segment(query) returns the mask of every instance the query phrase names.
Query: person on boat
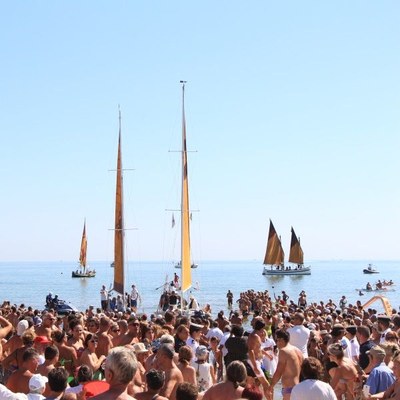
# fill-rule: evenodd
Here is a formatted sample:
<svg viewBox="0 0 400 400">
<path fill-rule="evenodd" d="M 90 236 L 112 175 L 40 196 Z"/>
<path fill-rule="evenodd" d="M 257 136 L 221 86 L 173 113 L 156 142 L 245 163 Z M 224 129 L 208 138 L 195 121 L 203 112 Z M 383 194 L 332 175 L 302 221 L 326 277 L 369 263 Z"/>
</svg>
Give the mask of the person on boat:
<svg viewBox="0 0 400 400">
<path fill-rule="evenodd" d="M 130 298 L 130 305 L 135 311 L 137 308 L 138 300 L 140 300 L 140 296 L 138 291 L 135 285 L 133 283 Z"/>
<path fill-rule="evenodd" d="M 101 307 L 103 311 L 107 311 L 108 307 L 108 292 L 105 285 L 102 285 L 102 289 L 100 291 L 101 303 Z"/>
<path fill-rule="evenodd" d="M 378 282 L 376 284 L 376 288 L 378 289 L 382 289 L 383 287 L 382 283 L 379 279 Z"/>
<path fill-rule="evenodd" d="M 177 273 L 174 273 L 173 285 L 178 289 L 180 285 L 179 284 L 179 275 L 178 277 Z"/>
<path fill-rule="evenodd" d="M 199 310 L 199 305 L 197 301 L 193 295 L 190 295 L 190 299 L 189 306 L 188 305 L 189 310 Z"/>
<path fill-rule="evenodd" d="M 58 304 L 59 304 L 59 300 L 58 295 L 57 296 L 56 294 L 52 300 L 51 304 L 51 308 L 53 308 L 57 310 Z"/>
<path fill-rule="evenodd" d="M 178 304 L 178 297 L 175 292 L 176 291 L 172 291 L 169 297 L 169 306 L 171 306 L 176 307 Z"/>
<path fill-rule="evenodd" d="M 372 286 L 369 281 L 366 286 L 366 290 L 368 291 L 372 291 Z"/>
<path fill-rule="evenodd" d="M 51 296 L 53 296 L 51 292 L 46 296 L 46 305 L 48 308 L 52 307 L 53 297 Z"/>
</svg>

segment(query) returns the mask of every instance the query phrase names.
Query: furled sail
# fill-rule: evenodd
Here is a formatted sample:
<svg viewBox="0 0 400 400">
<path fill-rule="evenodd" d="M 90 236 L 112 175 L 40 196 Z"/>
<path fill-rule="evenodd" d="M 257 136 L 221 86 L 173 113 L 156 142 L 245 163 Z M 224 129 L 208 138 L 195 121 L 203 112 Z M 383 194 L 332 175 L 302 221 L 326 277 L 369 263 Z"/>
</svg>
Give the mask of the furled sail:
<svg viewBox="0 0 400 400">
<path fill-rule="evenodd" d="M 85 272 L 86 268 L 86 264 L 87 248 L 86 227 L 86 221 L 84 221 L 84 225 L 83 230 L 81 242 L 80 253 L 79 263 L 81 267 Z"/>
<path fill-rule="evenodd" d="M 187 291 L 192 286 L 191 269 L 190 235 L 190 218 L 189 199 L 188 176 L 187 151 L 186 136 L 185 108 L 184 107 L 184 83 L 182 89 L 182 182 L 181 205 L 181 268 L 182 266 L 181 275 L 181 284 L 182 292 Z"/>
<path fill-rule="evenodd" d="M 271 265 L 283 265 L 284 261 L 284 252 L 282 247 L 280 238 L 278 236 L 271 220 L 270 221 L 269 233 L 268 237 L 267 246 L 265 257 L 264 260 L 264 264 Z"/>
<path fill-rule="evenodd" d="M 117 159 L 116 190 L 115 217 L 114 247 L 114 284 L 113 289 L 124 296 L 124 227 L 123 204 L 123 185 L 122 166 L 121 143 L 121 112 L 119 112 L 119 128 L 118 151 Z"/>
<path fill-rule="evenodd" d="M 289 262 L 294 263 L 299 265 L 303 265 L 304 263 L 304 256 L 303 251 L 301 247 L 300 242 L 294 231 L 293 226 L 291 229 L 291 242 L 289 258 Z"/>
</svg>

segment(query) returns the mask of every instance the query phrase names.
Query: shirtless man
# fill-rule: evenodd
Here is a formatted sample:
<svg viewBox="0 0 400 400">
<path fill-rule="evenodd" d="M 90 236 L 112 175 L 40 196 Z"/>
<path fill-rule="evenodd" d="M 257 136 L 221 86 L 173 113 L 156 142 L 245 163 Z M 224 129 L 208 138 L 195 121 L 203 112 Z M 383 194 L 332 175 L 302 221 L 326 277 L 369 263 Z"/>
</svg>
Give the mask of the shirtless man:
<svg viewBox="0 0 400 400">
<path fill-rule="evenodd" d="M 12 323 L 2 316 L 0 314 L 0 339 L 2 339 L 4 338 L 12 331 L 13 327 Z"/>
<path fill-rule="evenodd" d="M 202 400 L 232 400 L 241 398 L 244 387 L 240 385 L 245 383 L 247 377 L 246 368 L 241 361 L 233 361 L 227 366 L 226 381 L 214 385 L 206 391 L 204 395 Z"/>
<path fill-rule="evenodd" d="M 105 364 L 105 378 L 110 386 L 107 391 L 91 398 L 94 400 L 135 400 L 127 392 L 129 383 L 132 381 L 136 373 L 137 367 L 137 361 L 133 350 L 125 347 L 112 348 L 107 358 Z"/>
<path fill-rule="evenodd" d="M 39 355 L 33 348 L 29 348 L 23 353 L 22 363 L 21 367 L 17 370 L 11 374 L 7 382 L 7 388 L 16 393 L 18 392 L 27 394 L 30 392 L 29 387 L 29 381 L 30 379 L 36 371 L 39 364 Z"/>
<path fill-rule="evenodd" d="M 100 320 L 99 330 L 97 334 L 98 342 L 97 348 L 96 349 L 96 353 L 98 357 L 101 357 L 102 355 L 107 356 L 110 350 L 113 346 L 113 344 L 111 338 L 108 333 L 109 329 L 110 329 L 111 323 L 109 318 L 104 316 Z"/>
<path fill-rule="evenodd" d="M 249 359 L 248 361 L 250 368 L 251 366 L 252 371 L 248 371 L 248 378 L 255 378 L 250 380 L 249 384 L 254 384 L 254 379 L 257 378 L 261 384 L 263 388 L 264 394 L 268 400 L 270 396 L 269 384 L 261 368 L 261 361 L 263 357 L 261 346 L 262 343 L 260 335 L 262 330 L 265 328 L 265 323 L 261 317 L 257 317 L 254 322 L 253 326 L 254 328 L 253 332 L 249 335 L 248 340 L 248 355 Z"/>
<path fill-rule="evenodd" d="M 146 377 L 147 391 L 135 394 L 135 398 L 138 400 L 168 400 L 167 398 L 159 395 L 159 392 L 164 385 L 165 377 L 164 373 L 162 371 L 158 371 L 154 369 L 152 369 L 147 372 Z"/>
<path fill-rule="evenodd" d="M 277 368 L 273 376 L 271 383 L 270 390 L 272 395 L 273 388 L 281 378 L 283 400 L 290 400 L 291 392 L 294 386 L 299 383 L 300 371 L 303 358 L 302 352 L 296 347 L 289 344 L 290 334 L 282 330 L 278 330 L 276 333 L 276 343 L 279 350 L 278 363 Z"/>
<path fill-rule="evenodd" d="M 56 320 L 52 312 L 47 312 L 43 315 L 42 324 L 34 329 L 37 336 L 45 336 L 50 342 L 52 339 L 52 332 L 57 329 L 55 328 L 54 323 Z"/>
<path fill-rule="evenodd" d="M 159 369 L 165 372 L 165 383 L 159 394 L 171 400 L 176 400 L 176 391 L 177 385 L 183 381 L 183 376 L 181 372 L 176 365 L 173 360 L 175 353 L 173 346 L 169 344 L 162 344 L 158 350 L 156 356 L 156 363 Z"/>
<path fill-rule="evenodd" d="M 120 346 L 122 346 L 130 344 L 134 344 L 139 342 L 138 333 L 139 335 L 139 328 L 140 324 L 138 320 L 134 317 L 128 320 L 128 330 L 125 335 L 122 336 L 118 344 Z"/>
</svg>

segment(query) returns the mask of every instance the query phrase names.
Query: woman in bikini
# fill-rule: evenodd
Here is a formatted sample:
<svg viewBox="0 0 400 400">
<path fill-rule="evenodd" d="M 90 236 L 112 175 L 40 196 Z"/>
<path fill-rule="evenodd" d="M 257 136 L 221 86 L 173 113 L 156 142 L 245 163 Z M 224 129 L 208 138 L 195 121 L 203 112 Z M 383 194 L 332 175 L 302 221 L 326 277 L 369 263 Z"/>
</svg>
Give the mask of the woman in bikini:
<svg viewBox="0 0 400 400">
<path fill-rule="evenodd" d="M 84 344 L 85 338 L 83 329 L 82 325 L 78 322 L 74 321 L 70 323 L 70 327 L 72 332 L 72 336 L 68 339 L 67 344 L 75 349 L 77 353 L 78 359 L 79 359 L 85 348 L 84 349 Z"/>
<path fill-rule="evenodd" d="M 77 353 L 75 348 L 67 345 L 67 338 L 65 332 L 59 331 L 55 331 L 52 335 L 54 345 L 58 348 L 59 352 L 59 359 L 58 366 L 62 366 L 68 371 L 70 375 L 73 375 L 75 371 L 75 367 L 78 365 L 77 359 Z"/>
<path fill-rule="evenodd" d="M 79 364 L 88 366 L 92 369 L 94 376 L 94 380 L 102 380 L 102 372 L 100 368 L 102 364 L 105 360 L 107 356 L 101 355 L 99 358 L 96 354 L 96 350 L 98 342 L 97 336 L 91 333 L 87 335 L 84 343 L 85 349 L 82 354 L 79 360 Z"/>
<path fill-rule="evenodd" d="M 330 361 L 336 363 L 338 367 L 334 367 L 329 370 L 329 374 L 332 378 L 330 383 L 335 392 L 336 396 L 340 399 L 345 395 L 346 400 L 354 400 L 354 385 L 358 374 L 353 361 L 346 357 L 344 357 L 344 351 L 343 346 L 339 343 L 334 343 L 327 348 Z"/>
</svg>

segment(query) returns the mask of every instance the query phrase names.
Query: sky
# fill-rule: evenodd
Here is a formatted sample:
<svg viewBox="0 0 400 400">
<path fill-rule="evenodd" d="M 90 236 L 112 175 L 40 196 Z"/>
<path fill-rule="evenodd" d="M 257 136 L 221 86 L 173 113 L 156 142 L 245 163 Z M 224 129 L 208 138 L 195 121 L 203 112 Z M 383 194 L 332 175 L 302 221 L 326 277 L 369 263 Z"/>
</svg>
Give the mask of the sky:
<svg viewBox="0 0 400 400">
<path fill-rule="evenodd" d="M 269 224 L 271 218 L 288 255 L 291 225 L 300 237 L 306 260 L 356 259 L 371 260 L 400 260 L 398 237 L 400 194 L 399 184 L 400 114 L 400 4 L 396 1 L 284 1 L 114 1 L 2 2 L 0 12 L 0 183 L 0 261 L 35 261 L 78 260 L 83 221 L 86 217 L 89 260 L 113 260 L 113 226 L 119 106 L 122 114 L 122 147 L 124 172 L 125 226 L 128 257 L 133 260 L 175 260 L 179 243 L 179 227 L 171 228 L 171 211 L 180 207 L 180 154 L 182 92 L 180 80 L 186 80 L 185 101 L 189 158 L 189 180 L 192 217 L 192 247 L 195 260 L 263 260 Z"/>
</svg>

